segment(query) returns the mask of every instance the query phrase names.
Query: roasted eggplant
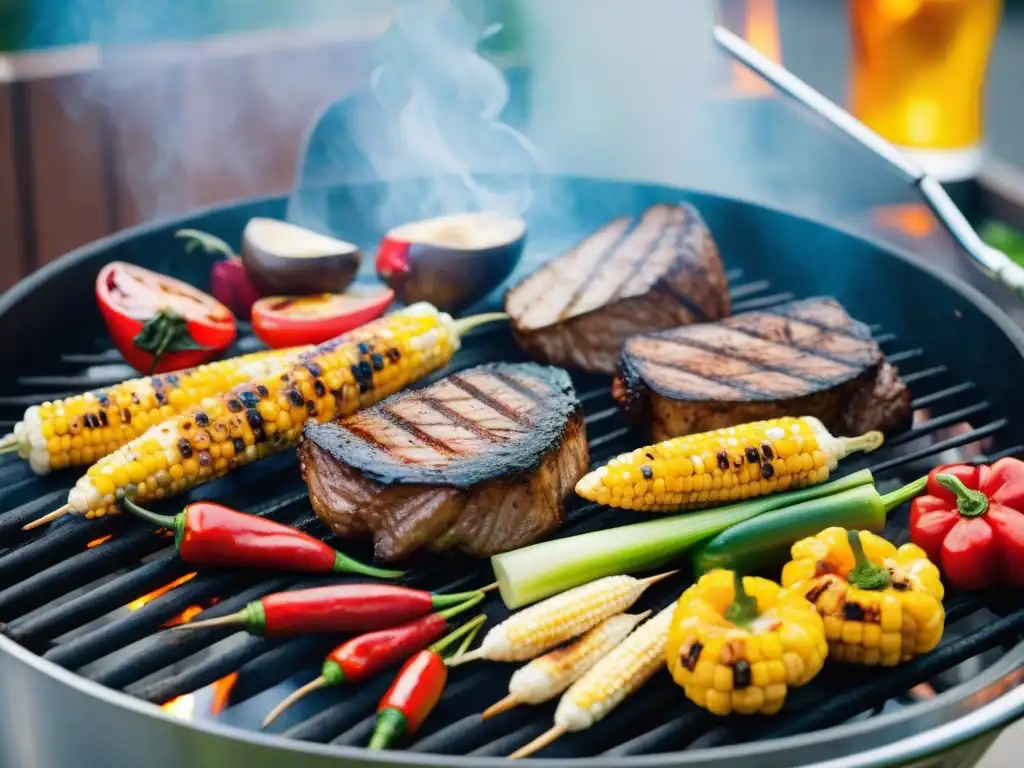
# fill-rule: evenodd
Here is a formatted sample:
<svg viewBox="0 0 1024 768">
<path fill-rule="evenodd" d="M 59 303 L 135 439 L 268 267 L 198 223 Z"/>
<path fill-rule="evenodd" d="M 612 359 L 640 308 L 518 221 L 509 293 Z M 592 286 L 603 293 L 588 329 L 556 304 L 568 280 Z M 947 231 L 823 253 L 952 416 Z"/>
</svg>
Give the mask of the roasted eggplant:
<svg viewBox="0 0 1024 768">
<path fill-rule="evenodd" d="M 343 292 L 354 279 L 361 261 L 361 252 L 357 246 L 283 221 L 265 218 L 252 218 L 246 226 L 242 238 L 241 258 L 248 276 L 262 295 L 282 295 L 295 296 Z"/>
<path fill-rule="evenodd" d="M 405 224 L 389 231 L 381 242 L 376 261 L 378 276 L 395 291 L 399 299 L 406 303 L 426 301 L 444 311 L 457 312 L 470 306 L 489 294 L 509 276 L 519 263 L 526 239 L 526 225 L 522 220 L 485 213 L 463 213 Z"/>
</svg>

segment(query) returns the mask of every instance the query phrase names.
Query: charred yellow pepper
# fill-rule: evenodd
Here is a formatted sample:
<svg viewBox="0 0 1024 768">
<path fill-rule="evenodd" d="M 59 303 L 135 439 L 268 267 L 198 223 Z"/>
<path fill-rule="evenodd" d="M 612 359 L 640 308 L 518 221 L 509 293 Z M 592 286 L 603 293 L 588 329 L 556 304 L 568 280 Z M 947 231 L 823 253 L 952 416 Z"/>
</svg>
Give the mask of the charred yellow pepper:
<svg viewBox="0 0 1024 768">
<path fill-rule="evenodd" d="M 740 714 L 774 714 L 782 707 L 789 687 L 798 687 L 812 680 L 821 669 L 828 652 L 822 619 L 799 591 L 785 590 L 770 580 L 754 577 L 742 577 L 733 571 L 715 570 L 704 575 L 679 598 L 671 624 L 666 652 L 668 667 L 674 679 L 693 702 L 717 715 Z"/>
<path fill-rule="evenodd" d="M 898 548 L 875 534 L 833 527 L 795 543 L 791 550 L 792 560 L 783 567 L 782 580 L 784 586 L 796 589 L 816 607 L 823 620 L 831 658 L 856 664 L 892 666 L 933 650 L 939 642 L 944 628 L 943 589 L 938 570 L 918 545 L 906 544 Z"/>
</svg>

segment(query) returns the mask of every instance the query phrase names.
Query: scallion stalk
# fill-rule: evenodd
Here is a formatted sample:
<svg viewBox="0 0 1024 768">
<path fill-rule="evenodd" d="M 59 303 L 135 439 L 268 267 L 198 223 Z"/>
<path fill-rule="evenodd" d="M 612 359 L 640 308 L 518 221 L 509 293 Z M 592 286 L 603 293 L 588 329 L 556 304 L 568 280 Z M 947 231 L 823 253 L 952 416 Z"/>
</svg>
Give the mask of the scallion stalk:
<svg viewBox="0 0 1024 768">
<path fill-rule="evenodd" d="M 873 476 L 869 470 L 862 470 L 828 483 L 752 499 L 725 506 L 543 542 L 492 557 L 491 561 L 503 601 L 511 610 L 605 576 L 634 573 L 663 566 L 677 559 L 692 547 L 734 525 L 773 510 L 873 483 Z"/>
</svg>

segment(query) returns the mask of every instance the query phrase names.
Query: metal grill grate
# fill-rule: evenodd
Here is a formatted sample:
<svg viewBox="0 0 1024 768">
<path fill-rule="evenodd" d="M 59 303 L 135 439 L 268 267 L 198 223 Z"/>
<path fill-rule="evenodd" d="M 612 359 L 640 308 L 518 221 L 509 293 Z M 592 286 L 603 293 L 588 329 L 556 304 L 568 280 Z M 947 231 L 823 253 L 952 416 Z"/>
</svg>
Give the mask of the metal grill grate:
<svg viewBox="0 0 1024 768">
<path fill-rule="evenodd" d="M 231 613 L 253 599 L 283 589 L 339 582 L 339 578 L 260 577 L 255 573 L 207 570 L 194 575 L 173 553 L 168 537 L 125 517 L 93 522 L 67 518 L 36 537 L 23 534 L 21 525 L 61 504 L 74 474 L 35 479 L 17 459 L 0 462 L 0 631 L 53 662 L 97 682 L 159 705 L 238 672 L 231 701 L 241 703 L 305 671 L 335 643 L 329 638 L 262 640 L 220 630 L 191 634 L 160 633 L 161 627 L 190 608 L 210 617 Z M 869 671 L 827 667 L 820 680 L 792 695 L 783 714 L 769 719 L 745 719 L 742 725 L 718 721 L 684 702 L 665 674 L 658 677 L 596 729 L 566 737 L 545 751 L 542 756 L 638 755 L 727 744 L 812 731 L 880 708 L 889 700 L 978 654 L 1016 639 L 1024 629 L 1024 612 L 998 593 L 948 599 L 948 631 L 936 652 L 891 671 Z M 943 452 L 966 448 L 981 459 L 981 440 L 996 435 L 1008 425 L 968 381 L 961 380 L 923 348 L 901 348 L 898 337 L 877 326 L 871 330 L 912 390 L 917 424 L 873 454 L 848 459 L 842 472 L 870 467 L 884 486 L 918 475 Z M 503 756 L 547 729 L 553 707 L 524 708 L 483 723 L 479 719 L 481 691 L 503 691 L 513 666 L 480 664 L 454 670 L 447 694 L 411 751 Z M 328 538 L 328 530 L 314 517 L 290 453 L 265 462 L 258 473 L 245 471 L 193 492 L 191 498 L 212 498 Z M 363 745 L 372 728 L 375 703 L 390 680 L 386 676 L 343 692 L 316 695 L 281 719 L 288 737 L 325 743 Z M 120 380 L 117 354 L 103 349 L 65 354 L 58 372 L 19 379 L 19 391 L 0 399 L 0 427 L 9 429 L 26 406 Z M 603 377 L 584 375 L 574 379 L 583 404 L 595 465 L 634 444 L 640 438 L 622 426 Z M 414 566 L 409 584 L 437 590 L 464 589 L 490 581 L 487 564 L 452 556 L 437 564 Z M 450 366 L 425 382 L 492 359 L 522 360 L 507 330 L 491 327 L 472 334 Z M 606 510 L 572 499 L 560 537 L 637 519 L 632 513 Z M 735 312 L 766 307 L 794 298 L 790 293 L 772 292 L 768 280 L 743 281 L 742 272 L 729 273 Z M 681 583 L 659 584 L 644 597 L 644 607 L 661 608 L 678 594 Z M 182 583 L 133 611 L 124 606 L 174 581 Z M 494 618 L 505 614 L 499 599 L 490 597 L 483 609 Z M 893 537 L 905 536 L 905 511 L 890 522 Z M 1006 456 L 1024 449 L 1017 444 L 998 451 Z"/>
</svg>

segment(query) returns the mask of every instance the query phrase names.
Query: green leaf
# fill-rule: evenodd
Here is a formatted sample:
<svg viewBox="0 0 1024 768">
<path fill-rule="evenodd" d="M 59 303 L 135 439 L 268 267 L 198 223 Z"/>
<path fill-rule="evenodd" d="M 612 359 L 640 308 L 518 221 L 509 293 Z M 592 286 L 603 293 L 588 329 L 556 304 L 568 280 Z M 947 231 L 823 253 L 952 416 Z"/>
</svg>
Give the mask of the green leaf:
<svg viewBox="0 0 1024 768">
<path fill-rule="evenodd" d="M 161 310 L 153 317 L 146 321 L 139 333 L 133 339 L 133 344 L 139 349 L 154 356 L 150 371 L 150 376 L 165 354 L 184 351 L 204 350 L 209 348 L 197 343 L 188 331 L 187 320 L 180 315 L 169 310 Z"/>
<path fill-rule="evenodd" d="M 236 255 L 231 247 L 223 240 L 210 234 L 195 229 L 183 229 L 175 232 L 175 237 L 186 239 L 185 251 L 189 254 L 200 248 L 207 253 L 224 256 L 228 259 L 235 259 Z"/>
</svg>

